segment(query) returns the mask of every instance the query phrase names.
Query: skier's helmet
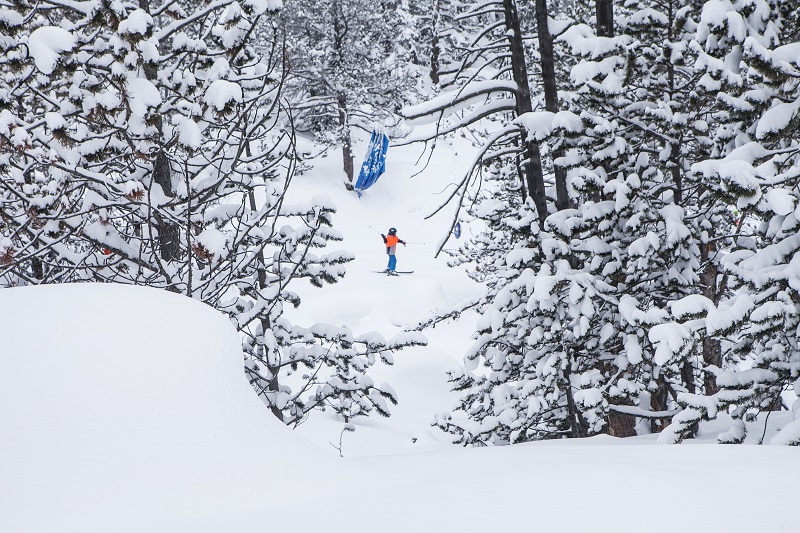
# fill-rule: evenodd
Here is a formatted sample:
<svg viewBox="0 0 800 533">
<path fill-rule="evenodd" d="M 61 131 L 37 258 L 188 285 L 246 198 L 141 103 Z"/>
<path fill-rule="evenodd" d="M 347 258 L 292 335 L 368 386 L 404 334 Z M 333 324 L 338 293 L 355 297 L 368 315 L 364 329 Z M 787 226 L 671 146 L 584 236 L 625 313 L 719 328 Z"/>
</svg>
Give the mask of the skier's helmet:
<svg viewBox="0 0 800 533">
<path fill-rule="evenodd" d="M 389 235 L 395 235 L 397 232 L 396 228 L 393 227 L 389 229 L 388 232 Z"/>
</svg>

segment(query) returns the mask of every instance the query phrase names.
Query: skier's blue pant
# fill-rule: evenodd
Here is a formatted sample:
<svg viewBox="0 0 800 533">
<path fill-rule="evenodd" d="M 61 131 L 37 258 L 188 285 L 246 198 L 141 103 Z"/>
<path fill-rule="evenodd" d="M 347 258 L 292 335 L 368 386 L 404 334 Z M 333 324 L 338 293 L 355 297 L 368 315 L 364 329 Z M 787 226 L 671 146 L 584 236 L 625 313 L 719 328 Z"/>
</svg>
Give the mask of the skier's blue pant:
<svg viewBox="0 0 800 533">
<path fill-rule="evenodd" d="M 397 260 L 395 255 L 389 255 L 388 266 L 388 270 L 393 271 L 396 269 Z"/>
</svg>

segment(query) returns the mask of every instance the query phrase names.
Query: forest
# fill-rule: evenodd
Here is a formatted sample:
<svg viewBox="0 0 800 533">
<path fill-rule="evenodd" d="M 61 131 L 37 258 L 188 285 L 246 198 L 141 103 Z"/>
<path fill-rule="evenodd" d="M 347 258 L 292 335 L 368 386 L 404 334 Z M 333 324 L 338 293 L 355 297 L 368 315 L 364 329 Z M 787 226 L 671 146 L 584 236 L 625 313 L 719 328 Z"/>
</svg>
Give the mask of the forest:
<svg viewBox="0 0 800 533">
<path fill-rule="evenodd" d="M 426 333 L 471 311 L 479 313 L 470 348 L 447 377 L 460 399 L 451 412 L 430 413 L 435 427 L 461 446 L 488 446 L 596 436 L 635 437 L 643 424 L 665 444 L 692 440 L 701 424 L 729 415 L 733 422 L 716 441 L 800 445 L 800 196 L 800 3 L 796 0 L 211 0 L 0 0 L 0 288 L 90 282 L 152 287 L 197 300 L 229 317 L 241 338 L 245 375 L 271 415 L 292 428 L 323 407 L 347 423 L 359 417 L 390 414 L 396 391 L 369 378 L 377 362 L 391 363 L 402 350 L 426 345 Z M 424 319 L 396 336 L 357 334 L 341 324 L 295 325 L 289 309 L 314 304 L 294 289 L 302 282 L 326 289 L 343 279 L 354 254 L 331 249 L 344 237 L 336 227 L 337 207 L 322 195 L 297 203 L 287 193 L 324 156 L 336 156 L 343 190 L 353 189 L 358 172 L 357 141 L 373 131 L 385 132 L 394 146 L 420 146 L 422 167 L 436 160 L 441 144 L 467 138 L 477 155 L 439 199 L 440 211 L 454 213 L 451 225 L 470 220 L 481 230 L 457 242 L 445 235 L 435 252 L 454 269 L 467 269 L 483 294 Z M 748 424 L 790 411 L 773 437 L 748 435 Z"/>
</svg>

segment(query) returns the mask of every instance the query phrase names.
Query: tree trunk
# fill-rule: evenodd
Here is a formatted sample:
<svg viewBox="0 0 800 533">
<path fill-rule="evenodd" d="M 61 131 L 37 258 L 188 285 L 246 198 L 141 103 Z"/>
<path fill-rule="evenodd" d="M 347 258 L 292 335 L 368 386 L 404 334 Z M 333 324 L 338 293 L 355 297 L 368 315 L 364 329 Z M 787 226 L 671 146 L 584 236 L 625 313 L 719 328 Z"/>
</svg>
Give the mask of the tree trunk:
<svg viewBox="0 0 800 533">
<path fill-rule="evenodd" d="M 662 374 L 656 379 L 656 390 L 651 393 L 651 409 L 654 411 L 668 411 L 668 401 L 670 394 L 671 387 Z M 660 432 L 671 423 L 671 418 L 655 418 L 651 419 L 651 430 L 653 433 Z"/>
<path fill-rule="evenodd" d="M 350 132 L 346 100 L 343 95 L 338 95 L 337 100 L 339 111 L 339 123 L 341 130 L 342 153 L 343 159 L 343 169 L 346 175 L 348 188 L 352 188 L 354 177 L 354 165 L 352 149 L 352 142 Z"/>
<path fill-rule="evenodd" d="M 441 5 L 441 0 L 435 0 L 433 8 L 433 18 L 431 32 L 430 73 L 430 78 L 433 84 L 439 84 L 440 80 L 440 76 L 439 72 L 440 68 L 439 62 L 439 58 L 441 50 L 440 47 L 439 28 Z"/>
<path fill-rule="evenodd" d="M 613 12 L 613 0 L 596 0 L 596 15 L 597 35 L 603 37 L 614 37 Z"/>
<path fill-rule="evenodd" d="M 263 248 L 259 246 L 256 256 L 257 265 L 256 269 L 257 277 L 257 286 L 260 292 L 266 291 L 268 285 L 266 268 L 266 261 Z M 278 379 L 280 368 L 268 364 L 269 356 L 265 354 L 262 363 L 266 366 L 271 378 L 267 387 L 268 391 L 277 393 L 280 389 L 280 384 Z M 263 341 L 263 334 L 271 329 L 269 316 L 261 316 L 259 320 L 261 325 L 262 337 L 262 347 L 265 351 L 267 348 Z M 270 403 L 269 407 L 274 416 L 285 423 L 282 411 L 273 403 Z M 257 209 L 257 204 L 254 191 L 250 190 L 248 194 L 248 198 L 250 209 L 254 211 Z M 250 155 L 248 146 L 248 156 Z"/>
<path fill-rule="evenodd" d="M 31 258 L 32 268 L 32 278 L 39 282 L 41 282 L 44 278 L 45 273 L 44 270 L 44 263 L 39 257 L 35 256 Z M 34 247 L 38 249 L 38 245 Z"/>
<path fill-rule="evenodd" d="M 719 274 L 716 262 L 716 242 L 701 243 L 701 262 L 705 267 L 700 274 L 701 285 L 703 289 L 703 295 L 710 299 L 715 304 L 719 304 L 719 289 L 716 284 Z M 711 337 L 704 337 L 702 347 L 704 367 L 713 366 L 721 368 L 722 362 L 721 344 L 719 340 Z M 705 395 L 715 395 L 719 390 L 716 381 L 716 377 L 712 372 L 704 371 L 704 381 Z"/>
<path fill-rule="evenodd" d="M 686 388 L 687 392 L 691 394 L 695 394 L 696 390 L 694 377 L 694 369 L 690 361 L 686 360 L 688 361 L 684 361 L 681 367 L 681 375 L 683 383 Z"/>
<path fill-rule="evenodd" d="M 154 211 L 154 216 L 158 230 L 158 238 L 161 258 L 165 261 L 172 261 L 180 258 L 180 228 L 178 224 L 164 219 L 158 211 Z M 170 163 L 162 149 L 156 156 L 153 166 L 153 181 L 161 187 L 165 196 L 172 198 L 175 196 L 172 186 Z"/>
<path fill-rule="evenodd" d="M 613 16 L 613 0 L 596 0 L 595 4 L 596 10 L 596 31 L 598 36 L 605 37 L 613 37 L 614 33 Z M 602 200 L 602 194 L 598 191 L 594 191 L 591 196 L 593 201 L 598 202 Z M 607 175 L 611 170 L 608 162 L 604 161 L 601 165 Z"/>
<path fill-rule="evenodd" d="M 158 232 L 159 248 L 161 259 L 165 261 L 173 261 L 180 258 L 180 227 L 177 223 L 166 220 L 156 209 L 153 216 Z M 153 182 L 161 186 L 164 195 L 170 198 L 174 198 L 175 194 L 172 187 L 171 168 L 169 160 L 162 147 L 157 153 L 153 165 L 153 172 L 152 176 Z M 143 69 L 147 80 L 156 80 L 158 73 L 158 68 L 156 62 L 146 62 Z M 161 114 L 156 114 L 155 119 L 155 125 L 160 135 L 164 134 Z M 139 0 L 139 8 L 150 14 L 149 0 Z M 161 145 L 161 138 L 156 141 Z"/>
<path fill-rule="evenodd" d="M 558 97 L 556 81 L 553 40 L 549 31 L 547 5 L 547 0 L 536 0 L 536 12 L 538 39 L 546 110 L 554 113 L 558 112 Z M 568 193 L 567 186 L 566 170 L 556 165 L 555 160 L 564 156 L 564 148 L 557 148 L 553 153 L 556 193 L 556 210 L 570 209 L 571 205 Z"/>
<path fill-rule="evenodd" d="M 721 350 L 721 345 L 718 339 L 707 337 L 703 339 L 703 359 L 706 366 L 712 365 L 720 368 L 722 363 Z M 716 381 L 716 376 L 707 370 L 704 374 L 704 382 L 705 394 L 709 396 L 713 395 L 720 391 Z"/>
<path fill-rule="evenodd" d="M 608 426 L 608 434 L 612 436 L 622 438 L 634 436 L 636 435 L 635 427 L 636 423 L 636 419 L 634 415 L 622 413 L 611 410 L 608 414 L 607 420 Z"/>
<path fill-rule="evenodd" d="M 517 86 L 516 97 L 516 115 L 519 116 L 532 111 L 532 105 L 528 80 L 527 64 L 525 59 L 523 43 L 516 6 L 514 0 L 503 0 L 506 27 L 511 55 L 511 62 L 513 77 Z M 547 216 L 547 205 L 540 151 L 537 143 L 523 141 L 524 148 L 523 155 L 524 159 L 523 166 L 528 193 L 536 207 L 540 223 L 542 227 Z"/>
<path fill-rule="evenodd" d="M 571 377 L 571 358 L 568 357 L 568 361 L 564 368 L 565 394 L 567 402 L 568 416 L 568 421 L 570 425 L 570 436 L 574 438 L 581 438 L 587 436 L 588 425 L 583 416 L 579 411 L 575 402 L 572 390 Z"/>
<path fill-rule="evenodd" d="M 353 189 L 354 171 L 352 148 L 352 143 L 346 94 L 339 92 L 336 96 L 340 131 L 339 135 L 342 145 L 343 169 L 346 175 L 345 186 L 349 189 Z M 349 30 L 348 24 L 337 0 L 331 3 L 331 13 L 333 29 L 333 50 L 335 58 L 335 63 L 343 63 L 349 59 L 344 57 L 344 40 Z"/>
</svg>

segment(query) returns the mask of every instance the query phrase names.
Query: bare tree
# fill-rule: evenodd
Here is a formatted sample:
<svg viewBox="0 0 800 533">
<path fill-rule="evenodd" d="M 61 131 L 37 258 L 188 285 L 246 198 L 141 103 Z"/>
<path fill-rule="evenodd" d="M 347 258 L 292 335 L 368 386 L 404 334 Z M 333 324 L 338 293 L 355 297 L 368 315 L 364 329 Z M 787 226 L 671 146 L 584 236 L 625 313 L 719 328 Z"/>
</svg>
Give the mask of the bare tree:
<svg viewBox="0 0 800 533">
<path fill-rule="evenodd" d="M 534 111 L 529 84 L 529 66 L 525 56 L 524 38 L 515 0 L 497 0 L 474 5 L 455 18 L 456 23 L 472 28 L 472 38 L 463 49 L 459 67 L 452 75 L 442 79 L 442 84 L 450 90 L 426 103 L 404 109 L 402 114 L 410 124 L 435 121 L 437 126 L 434 132 L 426 136 L 413 138 L 405 141 L 433 140 L 437 137 L 469 126 L 487 118 L 500 122 L 501 127 L 489 137 L 468 171 L 444 202 L 443 207 L 457 197 L 460 206 L 469 185 L 478 174 L 482 166 L 502 158 L 511 158 L 517 162 L 522 199 L 530 197 L 536 207 L 539 221 L 543 225 L 548 212 L 542 161 L 538 144 L 528 136 L 524 125 L 514 120 Z M 473 105 L 472 112 L 462 113 L 462 107 Z"/>
</svg>

